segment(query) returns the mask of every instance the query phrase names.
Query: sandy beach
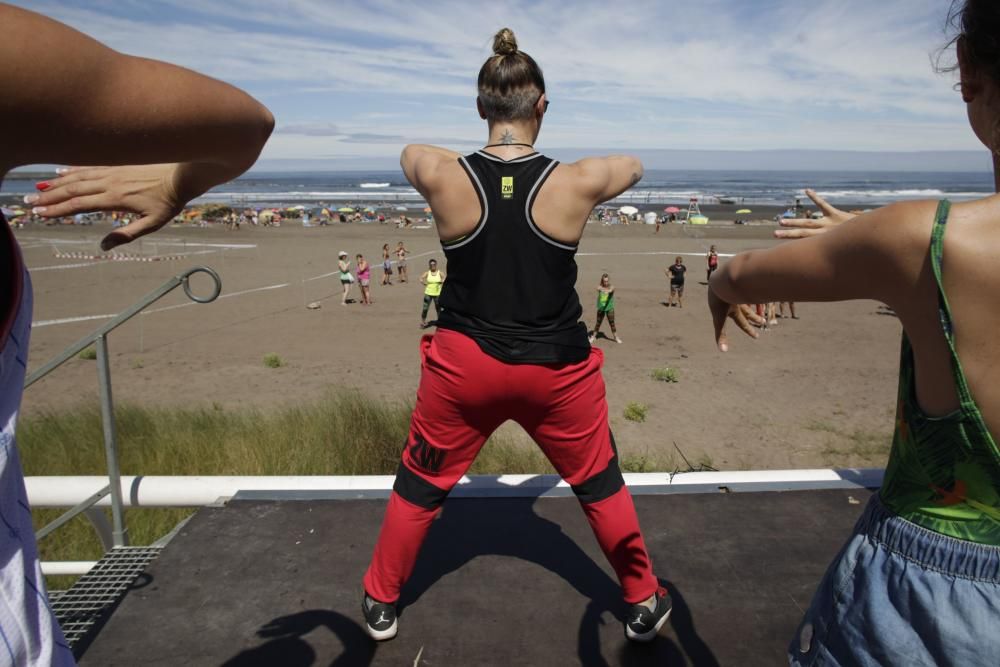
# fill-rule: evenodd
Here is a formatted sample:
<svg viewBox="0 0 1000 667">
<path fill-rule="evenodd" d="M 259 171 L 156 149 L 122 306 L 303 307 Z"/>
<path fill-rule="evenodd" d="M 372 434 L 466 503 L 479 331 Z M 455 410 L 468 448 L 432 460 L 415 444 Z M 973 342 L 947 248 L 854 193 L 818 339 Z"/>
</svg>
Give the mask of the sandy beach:
<svg viewBox="0 0 1000 667">
<path fill-rule="evenodd" d="M 416 281 L 430 257 L 443 258 L 433 229 L 399 229 L 387 224 L 342 224 L 304 229 L 298 222 L 276 227 L 246 227 L 230 233 L 219 225 L 170 227 L 121 251 L 161 261 L 96 261 L 80 257 L 99 254 L 98 242 L 109 226 L 28 226 L 17 231 L 35 286 L 35 318 L 29 371 L 59 351 L 181 270 L 198 264 L 214 267 L 223 279 L 223 297 L 210 305 L 194 305 L 178 290 L 110 335 L 115 400 L 170 405 L 272 406 L 309 401 L 329 387 L 363 390 L 376 397 L 412 401 L 419 380 L 418 340 L 427 333 L 418 327 L 423 287 Z M 756 341 L 736 336 L 728 355 L 716 351 L 706 301 L 705 252 L 714 243 L 722 255 L 773 244 L 773 225 L 664 226 L 658 235 L 651 226 L 590 224 L 578 252 L 579 290 L 588 327 L 594 323 L 595 290 L 602 272 L 609 272 L 616 289 L 616 320 L 623 345 L 601 337 L 613 430 L 624 458 L 648 457 L 686 467 L 678 450 L 692 463 L 723 469 L 760 469 L 879 465 L 884 462 L 893 422 L 900 324 L 875 302 L 798 305 L 799 320 L 783 319 Z M 76 359 L 25 392 L 23 411 L 30 415 L 97 399 L 95 362 Z M 340 305 L 335 256 L 339 250 L 364 254 L 373 266 L 373 306 Z M 381 244 L 403 240 L 410 252 L 410 283 L 381 287 Z M 662 271 L 678 254 L 690 268 L 684 308 L 666 308 L 667 282 Z M 633 401 L 649 407 L 644 423 L 625 420 L 622 411 Z M 665 367 L 677 369 L 678 383 L 652 380 L 651 371 Z M 277 353 L 286 364 L 273 370 L 262 363 L 266 353 Z M 715 220 L 731 206 L 704 210 Z M 195 290 L 207 291 L 206 283 L 195 281 Z"/>
</svg>

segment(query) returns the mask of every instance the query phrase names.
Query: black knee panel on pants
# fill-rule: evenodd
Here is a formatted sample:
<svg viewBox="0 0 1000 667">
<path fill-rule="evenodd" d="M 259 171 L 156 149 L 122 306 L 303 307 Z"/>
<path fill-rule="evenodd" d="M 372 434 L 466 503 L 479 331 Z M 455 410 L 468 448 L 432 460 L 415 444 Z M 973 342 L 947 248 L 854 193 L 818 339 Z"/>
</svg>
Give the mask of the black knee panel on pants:
<svg viewBox="0 0 1000 667">
<path fill-rule="evenodd" d="M 442 490 L 420 477 L 400 462 L 393 487 L 394 491 L 405 500 L 413 504 L 426 509 L 436 509 L 442 505 L 449 492 Z"/>
<path fill-rule="evenodd" d="M 613 496 L 624 486 L 624 480 L 619 466 L 617 453 L 608 463 L 607 468 L 577 485 L 571 486 L 580 503 L 592 504 Z"/>
</svg>

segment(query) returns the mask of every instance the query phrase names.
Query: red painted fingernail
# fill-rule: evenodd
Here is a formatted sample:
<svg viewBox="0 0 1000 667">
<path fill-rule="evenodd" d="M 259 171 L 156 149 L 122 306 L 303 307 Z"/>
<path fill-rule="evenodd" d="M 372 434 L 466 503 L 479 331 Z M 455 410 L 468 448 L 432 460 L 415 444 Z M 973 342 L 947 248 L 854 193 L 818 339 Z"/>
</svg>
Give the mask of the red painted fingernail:
<svg viewBox="0 0 1000 667">
<path fill-rule="evenodd" d="M 38 191 L 45 191 L 51 187 L 51 183 L 48 181 L 44 181 L 38 182 L 35 186 Z"/>
</svg>

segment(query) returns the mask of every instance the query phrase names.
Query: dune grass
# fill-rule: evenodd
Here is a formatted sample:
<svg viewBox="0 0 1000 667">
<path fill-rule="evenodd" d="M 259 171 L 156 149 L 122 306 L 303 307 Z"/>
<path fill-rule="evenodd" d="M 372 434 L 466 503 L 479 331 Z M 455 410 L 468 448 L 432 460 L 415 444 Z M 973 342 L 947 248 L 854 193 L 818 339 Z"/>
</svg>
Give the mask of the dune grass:
<svg viewBox="0 0 1000 667">
<path fill-rule="evenodd" d="M 357 392 L 331 392 L 311 403 L 265 411 L 252 408 L 227 409 L 215 404 L 197 408 L 151 407 L 124 403 L 116 407 L 121 470 L 123 475 L 343 475 L 394 474 L 408 433 L 412 404 L 379 400 Z M 86 404 L 70 410 L 27 416 L 20 421 L 17 433 L 25 475 L 106 475 L 100 407 L 96 404 Z M 469 472 L 476 474 L 523 473 L 551 473 L 553 469 L 538 449 L 503 428 L 491 438 Z M 96 560 L 104 551 L 87 518 L 78 517 L 39 543 L 42 560 Z M 193 509 L 127 509 L 126 518 L 132 544 L 149 544 L 164 536 Z M 58 516 L 62 510 L 33 510 L 36 530 Z M 50 578 L 50 588 L 65 588 L 72 578 Z"/>
</svg>

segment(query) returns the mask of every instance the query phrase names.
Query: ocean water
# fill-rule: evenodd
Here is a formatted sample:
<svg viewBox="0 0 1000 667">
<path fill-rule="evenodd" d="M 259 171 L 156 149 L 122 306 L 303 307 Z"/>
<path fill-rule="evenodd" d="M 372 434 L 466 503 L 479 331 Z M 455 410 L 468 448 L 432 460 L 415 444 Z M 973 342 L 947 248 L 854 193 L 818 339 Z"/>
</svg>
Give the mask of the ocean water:
<svg viewBox="0 0 1000 667">
<path fill-rule="evenodd" d="M 639 184 L 618 198 L 615 203 L 686 205 L 690 198 L 696 197 L 703 203 L 731 202 L 736 204 L 787 205 L 804 196 L 803 188 L 810 187 L 835 204 L 875 206 L 903 200 L 948 198 L 962 200 L 984 197 L 994 193 L 993 175 L 988 172 L 886 172 L 697 171 L 649 169 Z M 287 172 L 254 172 L 214 189 L 201 198 L 198 202 L 221 202 L 251 206 L 306 204 L 361 204 L 421 207 L 424 199 L 406 182 L 401 171 Z M 9 177 L 3 184 L 2 194 L 31 193 L 33 183 Z"/>
</svg>

